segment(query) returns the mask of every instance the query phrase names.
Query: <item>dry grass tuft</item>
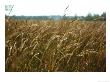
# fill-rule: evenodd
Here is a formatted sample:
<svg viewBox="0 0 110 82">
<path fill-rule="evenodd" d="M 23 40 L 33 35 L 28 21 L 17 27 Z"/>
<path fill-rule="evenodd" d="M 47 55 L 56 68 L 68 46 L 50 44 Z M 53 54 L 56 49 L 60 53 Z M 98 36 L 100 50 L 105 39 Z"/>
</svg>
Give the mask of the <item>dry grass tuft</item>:
<svg viewBox="0 0 110 82">
<path fill-rule="evenodd" d="M 106 70 L 106 32 L 105 34 L 106 27 L 106 23 L 103 21 L 78 21 L 70 22 L 66 20 L 56 21 L 49 20 L 41 21 L 35 20 L 37 21 L 30 20 L 24 21 L 26 20 L 11 20 L 8 22 L 6 22 L 6 34 L 5 59 L 5 71 L 16 71 L 28 72 L 26 71 L 35 72 L 48 72 L 56 72 L 60 71 L 67 72 L 78 72 L 76 71 L 83 72 L 89 72 L 87 71 L 94 72 L 105 72 Z"/>
</svg>

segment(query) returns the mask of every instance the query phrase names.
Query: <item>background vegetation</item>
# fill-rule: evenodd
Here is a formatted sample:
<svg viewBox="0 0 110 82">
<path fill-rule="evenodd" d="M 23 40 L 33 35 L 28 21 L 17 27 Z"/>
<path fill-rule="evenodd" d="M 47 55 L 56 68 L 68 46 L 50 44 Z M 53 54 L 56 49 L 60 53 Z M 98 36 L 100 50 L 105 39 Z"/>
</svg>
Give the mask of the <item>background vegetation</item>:
<svg viewBox="0 0 110 82">
<path fill-rule="evenodd" d="M 65 16 L 67 14 L 64 14 L 64 16 L 56 15 L 46 16 L 18 16 L 12 15 L 14 16 L 10 16 L 8 17 L 11 17 L 13 19 L 25 19 L 30 20 L 28 19 L 39 20 L 61 20 L 59 19 L 68 20 L 78 20 L 91 21 L 98 21 L 96 20 L 102 21 L 106 21 L 106 14 L 104 11 L 101 15 L 97 14 L 93 14 L 93 16 L 90 12 L 87 16 L 76 16 L 78 15 L 72 16 Z M 7 17 L 9 16 L 7 15 L 5 16 Z"/>
</svg>

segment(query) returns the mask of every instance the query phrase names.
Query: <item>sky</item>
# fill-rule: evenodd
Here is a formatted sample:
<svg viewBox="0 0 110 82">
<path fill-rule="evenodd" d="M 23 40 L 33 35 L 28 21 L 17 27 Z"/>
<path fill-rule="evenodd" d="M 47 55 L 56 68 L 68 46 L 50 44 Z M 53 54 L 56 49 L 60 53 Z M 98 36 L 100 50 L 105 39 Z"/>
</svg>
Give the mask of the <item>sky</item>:
<svg viewBox="0 0 110 82">
<path fill-rule="evenodd" d="M 88 13 L 97 14 L 101 14 L 106 11 L 106 8 L 107 0 L 5 0 L 5 5 L 14 5 L 13 9 L 10 15 L 16 15 L 21 16 L 19 15 L 30 16 L 37 16 L 48 15 L 46 16 L 51 15 L 64 15 L 65 8 L 69 5 L 69 6 L 65 13 L 66 13 L 67 16 L 75 16 L 73 15 L 84 16 L 88 14 Z M 10 12 L 8 11 L 4 12 L 7 14 Z"/>
</svg>

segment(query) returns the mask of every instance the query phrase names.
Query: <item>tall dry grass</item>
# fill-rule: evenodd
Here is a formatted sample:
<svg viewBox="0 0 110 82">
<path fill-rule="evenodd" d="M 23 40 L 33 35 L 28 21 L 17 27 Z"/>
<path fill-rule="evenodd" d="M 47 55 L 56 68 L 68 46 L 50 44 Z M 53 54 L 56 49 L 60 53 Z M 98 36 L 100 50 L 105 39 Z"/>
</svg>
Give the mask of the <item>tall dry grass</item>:
<svg viewBox="0 0 110 82">
<path fill-rule="evenodd" d="M 7 22 L 6 23 L 6 30 L 5 34 L 6 40 L 5 49 L 5 71 L 24 72 L 29 72 L 27 71 L 34 72 L 61 72 L 105 72 L 106 70 L 106 31 L 106 25 L 105 21 L 73 21 L 73 22 L 65 20 L 56 21 L 50 20 L 41 21 L 37 20 L 11 20 Z"/>
</svg>

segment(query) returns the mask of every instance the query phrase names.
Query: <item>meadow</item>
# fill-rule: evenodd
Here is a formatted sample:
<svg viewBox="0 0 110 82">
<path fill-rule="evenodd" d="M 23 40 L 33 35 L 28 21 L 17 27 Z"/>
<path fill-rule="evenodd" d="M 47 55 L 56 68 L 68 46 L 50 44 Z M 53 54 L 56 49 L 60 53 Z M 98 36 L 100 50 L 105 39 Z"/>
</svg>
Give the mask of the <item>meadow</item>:
<svg viewBox="0 0 110 82">
<path fill-rule="evenodd" d="M 9 19 L 11 20 L 6 20 L 5 29 L 5 71 L 8 72 L 106 72 L 106 22 L 104 21 L 87 21 L 73 20 L 75 21 L 67 20 L 56 20 L 58 21 L 52 20 L 25 20 Z"/>
</svg>

